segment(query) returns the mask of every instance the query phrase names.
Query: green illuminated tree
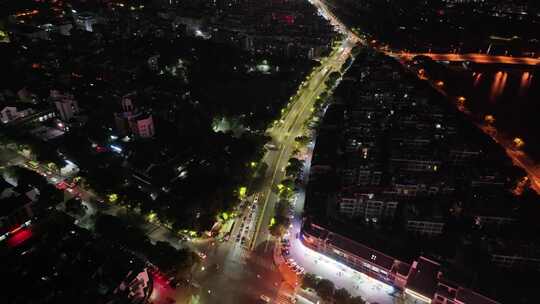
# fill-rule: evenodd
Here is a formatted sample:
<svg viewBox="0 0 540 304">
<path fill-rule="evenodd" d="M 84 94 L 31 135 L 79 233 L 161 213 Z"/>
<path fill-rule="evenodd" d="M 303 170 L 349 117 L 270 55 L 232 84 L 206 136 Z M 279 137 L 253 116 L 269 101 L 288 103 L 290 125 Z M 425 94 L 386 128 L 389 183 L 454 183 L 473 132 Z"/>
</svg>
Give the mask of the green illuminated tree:
<svg viewBox="0 0 540 304">
<path fill-rule="evenodd" d="M 286 175 L 291 177 L 296 178 L 299 176 L 302 171 L 305 162 L 296 158 L 290 158 L 287 166 L 285 170 L 286 171 Z"/>
</svg>

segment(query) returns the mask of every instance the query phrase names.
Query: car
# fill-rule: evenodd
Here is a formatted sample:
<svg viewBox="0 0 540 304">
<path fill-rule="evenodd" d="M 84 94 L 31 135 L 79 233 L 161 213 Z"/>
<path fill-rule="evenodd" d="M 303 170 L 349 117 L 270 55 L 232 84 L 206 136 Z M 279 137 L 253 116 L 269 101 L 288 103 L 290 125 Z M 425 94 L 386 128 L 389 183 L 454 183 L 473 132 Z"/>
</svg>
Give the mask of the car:
<svg viewBox="0 0 540 304">
<path fill-rule="evenodd" d="M 55 185 L 57 189 L 62 190 L 68 189 L 67 188 L 67 184 L 63 181 L 60 182 Z"/>
<path fill-rule="evenodd" d="M 297 274 L 303 274 L 305 271 L 303 267 L 299 266 L 298 267 L 296 271 Z"/>
<path fill-rule="evenodd" d="M 271 299 L 267 296 L 265 295 L 261 295 L 260 298 L 262 300 L 266 303 L 269 303 Z"/>
</svg>

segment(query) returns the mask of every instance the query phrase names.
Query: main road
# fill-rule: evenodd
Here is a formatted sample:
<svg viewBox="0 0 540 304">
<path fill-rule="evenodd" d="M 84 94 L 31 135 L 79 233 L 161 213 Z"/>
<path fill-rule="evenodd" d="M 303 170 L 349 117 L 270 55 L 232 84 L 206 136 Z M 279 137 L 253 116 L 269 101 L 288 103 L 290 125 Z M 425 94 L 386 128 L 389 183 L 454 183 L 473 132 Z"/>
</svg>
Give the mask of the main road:
<svg viewBox="0 0 540 304">
<path fill-rule="evenodd" d="M 281 119 L 266 131 L 272 139 L 272 144 L 262 160 L 269 166 L 259 192 L 254 195 L 256 202 L 252 200 L 242 208 L 228 241 L 211 243 L 198 249 L 207 255 L 202 265 L 194 272 L 193 279 L 194 284 L 199 290 L 199 303 L 255 303 L 268 296 L 272 303 L 289 303 L 294 287 L 286 285 L 273 260 L 274 243 L 268 229 L 278 197 L 274 190 L 284 177 L 284 170 L 295 147 L 295 137 L 303 134 L 317 97 L 327 90 L 326 80 L 333 71 L 340 71 L 357 40 L 349 35 L 339 45 L 334 48 L 329 56 L 321 60 L 320 66 L 316 67 L 308 77 L 300 86 L 297 93 L 291 100 Z"/>
<path fill-rule="evenodd" d="M 341 67 L 350 55 L 351 50 L 354 45 L 354 38 L 349 37 L 343 41 L 339 47 L 335 48 L 331 55 L 323 60 L 321 66 L 315 69 L 309 78 L 299 89 L 297 97 L 281 122 L 268 130 L 267 134 L 271 136 L 273 144 L 279 149 L 268 151 L 263 159 L 269 166 L 269 174 L 265 180 L 261 191 L 262 199 L 262 215 L 259 219 L 251 246 L 252 249 L 261 244 L 267 242 L 270 238 L 269 230 L 267 228 L 273 215 L 274 206 L 278 199 L 277 194 L 273 191 L 284 177 L 284 170 L 292 153 L 295 148 L 295 138 L 303 134 L 306 123 L 310 117 L 313 110 L 313 106 L 315 101 L 319 95 L 328 89 L 325 83 L 331 73 L 335 71 L 340 71 Z"/>
</svg>

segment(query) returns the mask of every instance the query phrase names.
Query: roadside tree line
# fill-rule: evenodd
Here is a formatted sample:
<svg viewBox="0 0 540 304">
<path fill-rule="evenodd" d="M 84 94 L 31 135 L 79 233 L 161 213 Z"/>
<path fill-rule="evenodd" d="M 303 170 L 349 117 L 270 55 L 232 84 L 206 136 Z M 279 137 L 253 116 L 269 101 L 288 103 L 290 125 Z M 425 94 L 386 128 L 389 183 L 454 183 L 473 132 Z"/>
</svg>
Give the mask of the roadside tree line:
<svg viewBox="0 0 540 304">
<path fill-rule="evenodd" d="M 306 273 L 302 279 L 302 288 L 315 291 L 319 297 L 327 303 L 344 304 L 365 304 L 367 303 L 363 298 L 358 296 L 356 297 L 352 296 L 347 290 L 343 288 L 337 289 L 332 281 L 322 278 L 310 273 Z"/>
</svg>

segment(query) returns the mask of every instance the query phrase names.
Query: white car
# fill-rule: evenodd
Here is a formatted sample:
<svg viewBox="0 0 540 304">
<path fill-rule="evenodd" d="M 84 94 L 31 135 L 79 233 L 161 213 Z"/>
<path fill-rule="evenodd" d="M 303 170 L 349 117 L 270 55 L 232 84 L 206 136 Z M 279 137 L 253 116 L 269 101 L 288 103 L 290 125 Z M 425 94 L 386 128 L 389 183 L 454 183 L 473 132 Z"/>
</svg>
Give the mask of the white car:
<svg viewBox="0 0 540 304">
<path fill-rule="evenodd" d="M 261 295 L 260 298 L 262 300 L 267 303 L 271 302 L 270 301 L 270 298 L 269 297 L 265 295 Z"/>
</svg>

